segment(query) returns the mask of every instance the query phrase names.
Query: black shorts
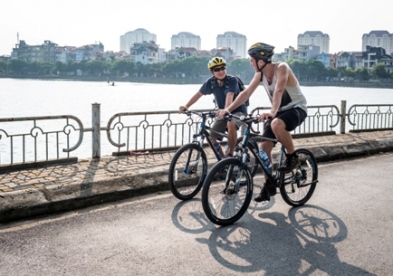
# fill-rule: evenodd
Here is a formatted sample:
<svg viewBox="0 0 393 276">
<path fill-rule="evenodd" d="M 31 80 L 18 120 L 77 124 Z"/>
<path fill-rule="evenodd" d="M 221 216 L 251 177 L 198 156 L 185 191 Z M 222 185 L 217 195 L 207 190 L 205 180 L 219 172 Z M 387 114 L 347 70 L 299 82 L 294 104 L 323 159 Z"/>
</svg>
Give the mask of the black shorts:
<svg viewBox="0 0 393 276">
<path fill-rule="evenodd" d="M 294 130 L 297 127 L 304 121 L 307 116 L 307 114 L 303 109 L 299 108 L 293 108 L 285 111 L 279 112 L 278 112 L 275 117 L 280 119 L 284 122 L 286 126 L 286 130 L 289 132 Z M 264 129 L 263 136 L 271 138 L 276 138 L 271 128 L 271 122 L 275 118 L 267 120 L 264 124 Z"/>
</svg>

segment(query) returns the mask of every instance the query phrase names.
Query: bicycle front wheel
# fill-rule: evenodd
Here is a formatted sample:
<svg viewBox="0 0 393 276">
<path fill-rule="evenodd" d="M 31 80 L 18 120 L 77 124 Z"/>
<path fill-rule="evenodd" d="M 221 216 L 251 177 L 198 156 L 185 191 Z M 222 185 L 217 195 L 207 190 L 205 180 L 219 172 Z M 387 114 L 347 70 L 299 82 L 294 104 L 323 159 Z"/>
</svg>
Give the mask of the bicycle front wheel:
<svg viewBox="0 0 393 276">
<path fill-rule="evenodd" d="M 213 166 L 206 178 L 202 192 L 202 204 L 204 212 L 210 221 L 216 224 L 223 226 L 232 224 L 239 220 L 246 211 L 250 203 L 253 191 L 253 181 L 248 167 L 243 165 L 243 170 L 240 160 L 236 158 L 228 158 L 222 160 Z"/>
<path fill-rule="evenodd" d="M 169 175 L 168 179 L 171 191 L 174 196 L 181 200 L 187 200 L 191 199 L 200 191 L 207 173 L 207 161 L 206 154 L 200 146 L 196 144 L 187 144 L 179 148 L 172 159 L 169 169 Z"/>
<path fill-rule="evenodd" d="M 252 143 L 249 141 L 247 146 L 248 150 L 248 157 L 247 166 L 249 169 L 252 177 L 254 177 L 258 169 L 258 165 L 257 157 L 259 154 L 259 149 L 256 143 Z M 240 136 L 237 140 L 237 146 L 241 147 L 243 138 L 241 137 Z"/>
<path fill-rule="evenodd" d="M 313 154 L 309 150 L 305 149 L 299 149 L 295 151 L 299 159 L 300 163 L 296 168 L 289 172 L 283 173 L 285 172 L 280 173 L 280 192 L 283 199 L 286 203 L 292 206 L 300 206 L 306 203 L 311 197 L 316 187 L 318 180 L 318 168 L 316 160 Z"/>
</svg>

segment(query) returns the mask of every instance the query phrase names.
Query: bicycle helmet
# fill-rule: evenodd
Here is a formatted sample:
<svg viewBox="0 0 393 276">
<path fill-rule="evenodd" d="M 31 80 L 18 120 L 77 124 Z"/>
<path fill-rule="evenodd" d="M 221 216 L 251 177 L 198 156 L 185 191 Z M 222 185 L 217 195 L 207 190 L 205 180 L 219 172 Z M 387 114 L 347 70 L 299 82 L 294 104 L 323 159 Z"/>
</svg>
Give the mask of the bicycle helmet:
<svg viewBox="0 0 393 276">
<path fill-rule="evenodd" d="M 210 61 L 209 59 L 208 66 L 207 64 L 209 70 L 213 69 L 214 67 L 221 66 L 226 66 L 226 62 L 223 58 L 219 57 L 213 57 Z"/>
<path fill-rule="evenodd" d="M 248 49 L 248 54 L 257 60 L 263 59 L 266 63 L 270 63 L 272 61 L 272 57 L 274 54 L 274 48 L 276 47 L 263 43 L 259 42 L 254 44 Z"/>
</svg>

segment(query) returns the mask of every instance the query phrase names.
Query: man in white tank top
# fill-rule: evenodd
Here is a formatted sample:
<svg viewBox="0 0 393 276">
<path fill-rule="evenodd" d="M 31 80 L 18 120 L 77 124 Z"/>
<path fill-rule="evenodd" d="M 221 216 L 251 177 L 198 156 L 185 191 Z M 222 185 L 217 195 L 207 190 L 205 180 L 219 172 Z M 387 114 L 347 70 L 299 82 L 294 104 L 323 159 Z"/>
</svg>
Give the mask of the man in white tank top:
<svg viewBox="0 0 393 276">
<path fill-rule="evenodd" d="M 287 63 L 283 62 L 277 63 L 272 63 L 272 57 L 274 53 L 274 47 L 264 43 L 254 43 L 247 52 L 251 58 L 250 64 L 255 70 L 255 74 L 248 87 L 240 93 L 234 102 L 223 110 L 218 111 L 218 116 L 222 117 L 229 113 L 249 98 L 260 84 L 262 82 L 271 102 L 272 107 L 269 112 L 264 113 L 260 115 L 259 121 L 264 122 L 264 131 L 263 136 L 273 138 L 277 138 L 287 150 L 287 157 L 283 167 L 277 169 L 281 171 L 290 171 L 299 165 L 299 161 L 296 155 L 293 141 L 290 132 L 302 123 L 307 116 L 307 103 L 305 98 L 301 91 L 298 80 Z M 260 202 L 265 200 L 269 201 L 271 196 L 276 195 L 276 185 L 266 180 L 265 184 L 259 195 L 255 197 L 255 201 Z M 264 141 L 260 145 L 272 161 L 272 150 L 275 145 L 272 141 Z"/>
</svg>

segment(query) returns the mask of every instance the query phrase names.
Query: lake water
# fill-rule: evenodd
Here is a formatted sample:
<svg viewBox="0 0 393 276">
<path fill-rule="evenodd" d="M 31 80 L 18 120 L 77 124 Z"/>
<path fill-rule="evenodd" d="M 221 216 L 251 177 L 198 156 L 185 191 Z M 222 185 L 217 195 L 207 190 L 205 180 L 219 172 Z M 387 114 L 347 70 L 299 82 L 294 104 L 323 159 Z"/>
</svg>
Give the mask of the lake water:
<svg viewBox="0 0 393 276">
<path fill-rule="evenodd" d="M 91 127 L 92 103 L 100 103 L 101 113 L 101 125 L 105 126 L 112 115 L 121 112 L 152 111 L 169 111 L 178 110 L 179 106 L 185 104 L 191 96 L 199 90 L 200 85 L 184 85 L 154 84 L 119 82 L 112 86 L 105 82 L 87 82 L 79 81 L 41 80 L 0 79 L 0 118 L 26 117 L 56 115 L 72 115 L 78 117 L 82 122 L 85 128 Z M 335 105 L 340 108 L 342 99 L 347 101 L 347 108 L 354 104 L 393 104 L 393 89 L 379 88 L 318 87 L 301 87 L 310 105 Z M 271 106 L 263 88 L 259 87 L 251 97 L 249 110 L 259 106 Z M 208 109 L 213 107 L 213 96 L 204 96 L 191 108 Z M 91 157 L 91 145 L 84 142 L 84 147 L 75 151 L 72 155 L 81 158 Z M 101 140 L 103 147 L 100 155 L 110 155 L 114 148 L 106 148 L 106 136 L 102 135 Z M 92 137 L 87 132 L 84 139 Z"/>
</svg>

